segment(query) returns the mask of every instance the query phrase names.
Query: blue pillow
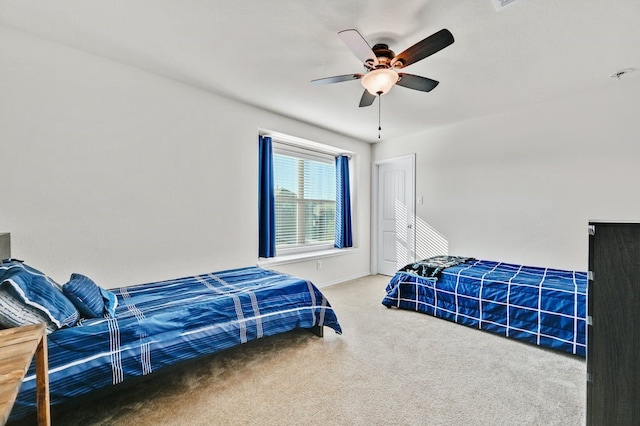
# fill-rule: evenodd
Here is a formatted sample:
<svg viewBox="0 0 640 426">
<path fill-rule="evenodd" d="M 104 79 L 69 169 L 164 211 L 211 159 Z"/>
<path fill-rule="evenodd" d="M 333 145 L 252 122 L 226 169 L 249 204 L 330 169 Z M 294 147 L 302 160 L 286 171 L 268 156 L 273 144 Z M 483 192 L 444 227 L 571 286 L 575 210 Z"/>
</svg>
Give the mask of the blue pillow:
<svg viewBox="0 0 640 426">
<path fill-rule="evenodd" d="M 51 285 L 61 291 L 62 289 L 61 285 L 56 282 L 52 279 L 43 273 L 27 265 L 21 260 L 10 258 L 9 259 L 5 259 L 0 262 L 0 282 L 4 280 L 6 275 L 7 276 L 10 274 L 12 270 L 19 269 L 24 270 L 34 275 L 39 275 Z"/>
<path fill-rule="evenodd" d="M 19 264 L 20 266 L 11 267 L 0 271 L 2 276 L 0 284 L 0 288 L 6 289 L 15 297 L 25 304 L 37 309 L 49 317 L 54 324 L 58 328 L 75 325 L 79 317 L 79 313 L 75 307 L 64 295 L 58 288 L 55 282 L 38 271 L 23 264 Z"/>
<path fill-rule="evenodd" d="M 98 318 L 103 316 L 105 306 L 100 288 L 94 281 L 87 277 L 77 273 L 73 273 L 70 278 L 70 281 L 63 285 L 62 289 L 64 294 L 75 306 L 84 318 Z"/>
<path fill-rule="evenodd" d="M 115 318 L 116 314 L 115 313 L 118 303 L 117 298 L 115 294 L 107 290 L 100 288 L 104 303 L 105 307 L 105 313 L 109 315 L 111 318 Z"/>
</svg>

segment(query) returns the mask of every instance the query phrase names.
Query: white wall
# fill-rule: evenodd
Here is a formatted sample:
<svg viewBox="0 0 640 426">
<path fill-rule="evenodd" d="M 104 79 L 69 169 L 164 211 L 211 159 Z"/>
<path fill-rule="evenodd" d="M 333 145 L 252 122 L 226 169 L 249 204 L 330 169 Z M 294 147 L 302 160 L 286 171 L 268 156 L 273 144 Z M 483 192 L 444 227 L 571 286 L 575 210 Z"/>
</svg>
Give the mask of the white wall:
<svg viewBox="0 0 640 426">
<path fill-rule="evenodd" d="M 257 128 L 266 128 L 350 150 L 356 153 L 355 239 L 360 249 L 353 254 L 325 259 L 323 270 L 317 271 L 314 261 L 273 268 L 294 271 L 320 285 L 369 273 L 370 145 L 232 101 L 182 83 L 14 31 L 0 25 L 0 172 L 2 177 L 0 231 L 11 232 L 12 254 L 64 283 L 72 272 L 84 273 L 106 288 L 257 264 Z"/>
<path fill-rule="evenodd" d="M 640 77 L 632 74 L 627 79 L 606 81 L 600 91 L 585 93 L 507 113 L 434 129 L 414 136 L 382 142 L 374 147 L 373 160 L 378 161 L 416 152 L 416 195 L 424 197 L 424 204 L 416 207 L 417 216 L 445 236 L 449 242 L 449 253 L 531 265 L 583 270 L 587 269 L 588 247 L 587 225 L 590 219 L 624 220 L 640 221 L 640 96 Z"/>
</svg>

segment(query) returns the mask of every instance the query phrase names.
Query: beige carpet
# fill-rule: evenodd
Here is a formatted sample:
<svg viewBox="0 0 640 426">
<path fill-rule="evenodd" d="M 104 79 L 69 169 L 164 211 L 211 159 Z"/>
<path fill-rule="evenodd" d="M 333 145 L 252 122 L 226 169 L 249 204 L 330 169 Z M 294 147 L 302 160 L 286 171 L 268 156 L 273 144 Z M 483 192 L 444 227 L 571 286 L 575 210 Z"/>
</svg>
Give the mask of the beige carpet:
<svg viewBox="0 0 640 426">
<path fill-rule="evenodd" d="M 249 343 L 167 373 L 54 419 L 54 425 L 299 425 L 582 425 L 585 421 L 586 369 L 583 359 L 522 343 L 418 313 L 386 308 L 380 304 L 388 277 L 373 276 L 329 287 L 322 290 L 336 310 L 345 334 L 339 336 L 327 328 L 323 339 L 304 331 L 297 331 Z"/>
</svg>

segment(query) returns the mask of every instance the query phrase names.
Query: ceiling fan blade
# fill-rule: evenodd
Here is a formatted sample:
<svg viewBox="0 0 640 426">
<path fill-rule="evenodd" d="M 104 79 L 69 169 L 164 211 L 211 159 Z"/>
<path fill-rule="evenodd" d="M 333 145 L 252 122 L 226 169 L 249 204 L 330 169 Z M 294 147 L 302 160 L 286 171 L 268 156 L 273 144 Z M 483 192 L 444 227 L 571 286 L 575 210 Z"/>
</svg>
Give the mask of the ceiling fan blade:
<svg viewBox="0 0 640 426">
<path fill-rule="evenodd" d="M 423 59 L 435 53 L 452 44 L 454 41 L 453 35 L 446 29 L 442 29 L 410 47 L 392 59 L 391 66 L 394 66 L 398 62 L 402 63 L 401 67 L 405 67 Z"/>
<path fill-rule="evenodd" d="M 374 65 L 378 65 L 378 60 L 375 54 L 367 42 L 357 30 L 353 29 L 348 29 L 339 32 L 338 34 L 341 39 L 363 63 Z"/>
<path fill-rule="evenodd" d="M 311 83 L 316 85 L 320 85 L 336 83 L 360 79 L 362 76 L 362 74 L 349 74 L 343 75 L 328 77 L 319 79 L 312 80 Z"/>
<path fill-rule="evenodd" d="M 396 84 L 404 87 L 425 92 L 428 92 L 434 89 L 439 83 L 438 81 L 434 80 L 428 78 L 410 74 L 402 73 L 398 73 L 399 77 L 400 77 Z"/>
<path fill-rule="evenodd" d="M 373 104 L 373 103 L 376 98 L 376 96 L 371 94 L 365 89 L 360 101 L 359 107 L 367 107 Z"/>
</svg>

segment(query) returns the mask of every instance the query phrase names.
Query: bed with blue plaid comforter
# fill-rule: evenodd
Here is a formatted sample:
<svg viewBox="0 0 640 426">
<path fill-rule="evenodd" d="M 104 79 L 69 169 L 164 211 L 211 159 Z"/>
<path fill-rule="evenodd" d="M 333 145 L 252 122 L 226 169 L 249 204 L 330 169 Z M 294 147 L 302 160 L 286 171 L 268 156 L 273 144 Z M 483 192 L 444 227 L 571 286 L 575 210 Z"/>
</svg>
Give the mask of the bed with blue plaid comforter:
<svg viewBox="0 0 640 426">
<path fill-rule="evenodd" d="M 248 267 L 159 282 L 114 289 L 118 302 L 115 318 L 97 318 L 84 320 L 77 326 L 58 330 L 48 335 L 50 395 L 52 405 L 60 404 L 96 390 L 119 384 L 131 378 L 147 375 L 178 362 L 211 354 L 259 338 L 286 332 L 296 328 L 329 327 L 341 334 L 341 329 L 334 311 L 325 297 L 311 282 L 288 275 L 255 267 Z M 17 419 L 35 410 L 36 405 L 34 365 L 26 377 L 12 412 L 12 419 Z"/>
<path fill-rule="evenodd" d="M 583 272 L 534 267 L 467 258 L 458 258 L 459 262 L 439 255 L 438 259 L 430 259 L 405 266 L 393 276 L 386 289 L 387 293 L 382 302 L 384 306 L 417 311 L 465 325 L 584 357 L 586 349 L 587 274 Z"/>
</svg>

